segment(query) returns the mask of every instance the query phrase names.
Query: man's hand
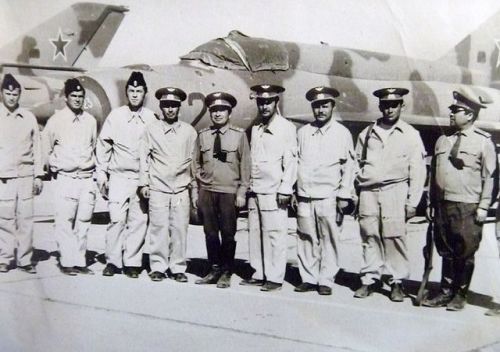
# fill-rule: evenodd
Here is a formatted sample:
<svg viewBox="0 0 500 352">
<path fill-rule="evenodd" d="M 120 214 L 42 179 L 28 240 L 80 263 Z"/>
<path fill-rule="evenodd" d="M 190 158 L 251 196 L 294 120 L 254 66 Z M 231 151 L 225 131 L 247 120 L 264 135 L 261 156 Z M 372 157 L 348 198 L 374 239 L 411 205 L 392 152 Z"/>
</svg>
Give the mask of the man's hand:
<svg viewBox="0 0 500 352">
<path fill-rule="evenodd" d="M 107 200 L 109 195 L 109 184 L 107 178 L 105 179 L 97 178 L 97 184 L 99 191 L 104 199 Z"/>
<path fill-rule="evenodd" d="M 282 208 L 286 208 L 288 204 L 291 197 L 290 195 L 279 194 L 278 192 L 277 199 L 278 207 Z"/>
<path fill-rule="evenodd" d="M 36 178 L 34 179 L 33 188 L 33 195 L 37 196 L 41 194 L 43 187 L 43 182 L 40 178 Z"/>
<path fill-rule="evenodd" d="M 237 195 L 235 200 L 235 204 L 237 208 L 241 208 L 245 206 L 246 204 L 246 198 L 244 196 L 238 195 Z"/>
<path fill-rule="evenodd" d="M 435 211 L 434 206 L 430 205 L 427 206 L 425 216 L 427 220 L 428 222 L 429 220 L 429 222 L 433 220 L 435 215 Z"/>
<path fill-rule="evenodd" d="M 197 209 L 198 207 L 198 191 L 196 190 L 192 190 L 190 196 L 191 200 L 191 204 L 192 208 Z"/>
<path fill-rule="evenodd" d="M 412 218 L 416 215 L 416 207 L 410 206 L 411 205 L 406 205 L 405 208 L 405 220 L 407 221 Z"/>
<path fill-rule="evenodd" d="M 484 223 L 487 217 L 488 210 L 480 208 L 477 208 L 476 213 L 475 221 L 478 223 Z"/>
<path fill-rule="evenodd" d="M 144 186 L 140 187 L 140 192 L 139 192 L 142 198 L 147 199 L 151 198 L 150 197 L 150 191 L 149 186 Z"/>
</svg>

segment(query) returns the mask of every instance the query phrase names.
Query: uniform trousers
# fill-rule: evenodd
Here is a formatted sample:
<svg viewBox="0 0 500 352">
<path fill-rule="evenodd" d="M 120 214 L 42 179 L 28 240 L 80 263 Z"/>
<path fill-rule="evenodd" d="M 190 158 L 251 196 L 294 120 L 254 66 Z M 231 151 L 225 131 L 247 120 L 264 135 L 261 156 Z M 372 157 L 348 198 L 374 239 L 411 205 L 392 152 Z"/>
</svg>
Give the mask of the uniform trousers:
<svg viewBox="0 0 500 352">
<path fill-rule="evenodd" d="M 55 190 L 54 194 L 55 206 L 55 237 L 58 244 L 60 255 L 60 265 L 64 267 L 86 266 L 87 235 L 91 224 L 91 220 L 96 200 L 96 185 L 91 177 L 84 178 L 72 177 L 59 173 L 57 177 L 54 181 Z"/>
<path fill-rule="evenodd" d="M 231 193 L 226 193 L 216 192 L 200 189 L 199 194 L 199 206 L 203 216 L 203 221 L 206 243 L 208 261 L 211 266 L 215 265 L 219 266 L 222 270 L 232 272 L 233 268 L 236 245 L 235 236 L 237 225 L 237 209 L 235 203 L 236 195 Z"/>
<path fill-rule="evenodd" d="M 380 280 L 384 268 L 391 275 L 390 283 L 399 283 L 404 279 L 408 278 L 410 273 L 406 237 L 405 209 L 408 187 L 407 183 L 397 183 L 376 188 L 362 189 L 359 198 L 359 220 L 363 251 L 363 262 L 361 270 L 363 285 L 370 285 L 376 280 Z"/>
<path fill-rule="evenodd" d="M 336 222 L 336 196 L 323 199 L 310 199 L 298 197 L 297 225 L 298 227 L 297 248 L 299 271 L 303 282 L 333 287 L 335 276 L 339 270 L 338 259 L 338 247 L 340 235 L 340 229 Z"/>
<path fill-rule="evenodd" d="M 287 246 L 288 216 L 287 209 L 278 207 L 277 202 L 277 194 L 258 194 L 249 198 L 248 206 L 249 212 L 248 218 L 249 228 L 249 250 L 250 264 L 255 271 L 252 278 L 259 280 L 264 280 L 282 284 L 285 275 L 287 259 Z"/>
<path fill-rule="evenodd" d="M 149 209 L 150 222 L 149 227 L 149 237 L 150 265 L 152 271 L 164 272 L 168 269 L 174 274 L 185 272 L 186 268 L 186 253 L 187 233 L 189 222 L 190 202 L 188 189 L 176 194 L 150 190 Z"/>
<path fill-rule="evenodd" d="M 4 179 L 0 179 L 0 263 L 9 265 L 14 259 L 14 252 L 17 247 L 17 266 L 23 266 L 30 265 L 32 260 L 33 226 L 33 176 L 23 177 Z"/>
<path fill-rule="evenodd" d="M 475 263 L 474 257 L 482 238 L 482 225 L 477 223 L 475 220 L 477 204 L 446 201 L 441 201 L 436 208 L 435 215 L 435 240 L 436 248 L 442 259 L 441 289 L 444 293 L 453 295 L 458 293 L 464 296 L 467 294 L 473 274 Z"/>
<path fill-rule="evenodd" d="M 133 267 L 140 267 L 142 263 L 143 246 L 145 241 L 148 216 L 146 203 L 137 195 L 138 184 L 138 180 L 131 179 L 112 174 L 109 180 L 109 196 L 108 205 L 111 221 L 107 228 L 106 239 L 106 257 L 107 263 L 113 264 L 120 269 L 122 265 Z"/>
</svg>

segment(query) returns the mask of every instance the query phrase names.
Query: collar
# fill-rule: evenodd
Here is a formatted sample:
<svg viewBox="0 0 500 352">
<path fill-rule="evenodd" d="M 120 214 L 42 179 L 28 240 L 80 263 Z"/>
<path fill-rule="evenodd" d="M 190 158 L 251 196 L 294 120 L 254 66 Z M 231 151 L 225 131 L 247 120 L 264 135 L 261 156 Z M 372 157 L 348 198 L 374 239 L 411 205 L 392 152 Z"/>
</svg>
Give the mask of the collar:
<svg viewBox="0 0 500 352">
<path fill-rule="evenodd" d="M 165 121 L 161 120 L 160 120 L 163 130 L 164 134 L 166 134 L 170 132 L 172 132 L 176 134 L 181 125 L 180 121 L 176 121 L 175 123 L 171 124 L 167 124 Z"/>
<path fill-rule="evenodd" d="M 129 115 L 129 119 L 126 121 L 129 123 L 133 120 L 137 118 L 141 120 L 144 124 L 145 122 L 145 121 L 142 116 L 143 108 L 143 106 L 139 107 L 141 108 L 135 112 L 132 111 L 128 105 L 127 104 L 127 108 Z"/>
<path fill-rule="evenodd" d="M 284 119 L 283 118 L 277 110 L 276 112 L 267 125 L 263 123 L 260 123 L 259 128 L 262 128 L 264 132 L 270 133 L 271 134 L 275 134 L 279 129 L 280 119 Z"/>
<path fill-rule="evenodd" d="M 66 114 L 71 118 L 73 123 L 76 122 L 80 122 L 83 120 L 85 112 L 84 110 L 78 115 L 76 115 L 67 105 L 64 109 Z"/>
<path fill-rule="evenodd" d="M 467 128 L 463 130 L 459 130 L 454 133 L 453 134 L 453 135 L 458 137 L 460 135 L 464 135 L 462 136 L 469 137 L 473 132 L 474 134 L 474 126 L 472 125 Z"/>
<path fill-rule="evenodd" d="M 313 131 L 312 135 L 316 135 L 318 134 L 325 135 L 331 127 L 335 121 L 333 115 L 329 122 L 324 125 L 325 126 L 319 127 L 315 126 L 315 122 L 311 123 L 312 128 L 313 126 Z"/>
<path fill-rule="evenodd" d="M 15 110 L 11 112 L 10 110 L 6 108 L 4 104 L 1 104 L 1 114 L 7 117 L 12 117 L 17 118 L 19 117 L 24 118 L 24 116 L 20 110 L 20 106 L 18 106 Z"/>
<path fill-rule="evenodd" d="M 212 135 L 216 134 L 216 131 L 219 130 L 221 134 L 225 134 L 225 133 L 229 128 L 229 123 L 225 125 L 222 128 L 218 129 L 214 126 L 211 126 L 210 128 L 212 131 Z"/>
</svg>

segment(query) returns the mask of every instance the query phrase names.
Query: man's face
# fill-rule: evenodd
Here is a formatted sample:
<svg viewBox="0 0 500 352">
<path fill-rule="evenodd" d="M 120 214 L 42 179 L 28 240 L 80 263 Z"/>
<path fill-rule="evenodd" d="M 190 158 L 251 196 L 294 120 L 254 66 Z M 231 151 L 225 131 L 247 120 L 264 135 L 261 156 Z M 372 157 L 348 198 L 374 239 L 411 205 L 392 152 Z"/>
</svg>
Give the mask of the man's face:
<svg viewBox="0 0 500 352">
<path fill-rule="evenodd" d="M 453 106 L 450 110 L 450 115 L 449 113 L 450 121 L 450 126 L 459 130 L 469 125 L 473 118 L 473 112 L 467 109 L 461 107 Z"/>
<path fill-rule="evenodd" d="M 256 101 L 258 109 L 260 114 L 264 119 L 268 119 L 272 117 L 275 113 L 277 108 L 278 99 L 276 98 L 257 98 Z"/>
<path fill-rule="evenodd" d="M 172 123 L 176 121 L 177 121 L 180 108 L 180 104 L 179 102 L 171 101 L 161 101 L 160 104 L 161 112 L 162 110 L 163 120 L 168 123 Z"/>
<path fill-rule="evenodd" d="M 323 101 L 319 101 L 312 103 L 312 108 L 314 116 L 317 122 L 322 125 L 326 124 L 331 119 L 333 111 L 335 105 L 333 101 L 329 100 L 321 100 Z"/>
<path fill-rule="evenodd" d="M 136 87 L 129 85 L 127 88 L 126 93 L 130 106 L 135 107 L 139 107 L 143 104 L 145 96 L 145 90 L 143 86 L 140 86 Z"/>
<path fill-rule="evenodd" d="M 74 111 L 81 110 L 83 107 L 85 95 L 86 94 L 82 91 L 72 91 L 66 98 L 66 103 L 69 108 Z"/>
<path fill-rule="evenodd" d="M 2 89 L 2 99 L 3 103 L 9 110 L 13 110 L 17 108 L 20 97 L 20 88 L 13 89 L 15 90 Z"/>
<path fill-rule="evenodd" d="M 386 101 L 381 101 L 379 104 L 379 108 L 383 115 L 384 122 L 386 122 L 390 124 L 398 122 L 403 106 L 404 108 L 404 104 L 402 100 L 388 100 Z"/>
<path fill-rule="evenodd" d="M 210 116 L 213 124 L 216 128 L 220 128 L 224 126 L 228 123 L 230 115 L 231 110 L 229 107 L 223 106 L 215 106 L 211 108 L 210 109 Z"/>
</svg>

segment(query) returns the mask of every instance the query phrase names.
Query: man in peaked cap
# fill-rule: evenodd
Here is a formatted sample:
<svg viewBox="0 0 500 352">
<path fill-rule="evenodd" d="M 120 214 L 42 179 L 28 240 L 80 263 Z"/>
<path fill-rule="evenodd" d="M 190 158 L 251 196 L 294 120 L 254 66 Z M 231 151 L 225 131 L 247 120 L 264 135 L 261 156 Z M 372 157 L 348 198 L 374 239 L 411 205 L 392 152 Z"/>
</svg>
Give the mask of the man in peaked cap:
<svg viewBox="0 0 500 352">
<path fill-rule="evenodd" d="M 251 142 L 251 172 L 250 187 L 251 191 L 248 204 L 249 212 L 248 220 L 249 224 L 249 248 L 250 264 L 256 270 L 251 279 L 241 281 L 242 285 L 263 285 L 261 291 L 274 291 L 281 288 L 285 273 L 287 258 L 287 248 L 286 241 L 288 225 L 287 209 L 296 179 L 297 163 L 297 151 L 296 130 L 295 126 L 281 115 L 278 109 L 279 94 L 284 91 L 283 87 L 272 85 L 259 85 L 251 87 L 252 97 L 256 99 L 257 106 L 262 123 L 252 127 Z"/>
<path fill-rule="evenodd" d="M 97 124 L 95 118 L 83 109 L 85 94 L 85 90 L 79 79 L 67 79 L 64 87 L 66 107 L 53 115 L 48 121 L 43 131 L 44 149 L 48 154 L 48 166 L 54 178 L 55 190 L 55 237 L 59 247 L 60 255 L 60 269 L 64 274 L 73 276 L 77 274 L 94 274 L 86 265 L 87 234 L 90 226 L 96 199 L 96 188 L 94 182 L 95 161 L 94 150 L 96 143 Z"/>
<path fill-rule="evenodd" d="M 486 107 L 481 103 L 481 99 L 472 92 L 463 90 L 453 92 L 454 103 L 450 105 L 450 124 L 453 134 L 441 136 L 436 143 L 432 171 L 431 203 L 435 216 L 435 245 L 442 258 L 441 290 L 438 295 L 423 302 L 423 306 L 436 307 L 446 306 L 447 310 L 456 311 L 465 308 L 466 299 L 474 268 L 474 257 L 481 240 L 482 226 L 486 218 L 488 210 L 493 200 L 494 178 L 497 163 L 495 147 L 489 134 L 474 126 L 480 110 Z"/>
<path fill-rule="evenodd" d="M 10 74 L 6 74 L 1 85 L 2 104 L 0 108 L 0 241 L 0 272 L 8 272 L 15 263 L 19 269 L 32 274 L 36 273 L 35 265 L 32 261 L 33 244 L 33 196 L 41 193 L 42 187 L 43 166 L 39 128 L 35 115 L 19 106 L 21 87 L 18 81 Z M 14 257 L 17 248 L 17 258 Z"/>
<path fill-rule="evenodd" d="M 366 298 L 379 286 L 383 268 L 390 275 L 391 301 L 402 302 L 404 298 L 402 280 L 409 277 L 408 253 L 406 239 L 406 221 L 414 216 L 422 195 L 426 176 L 425 151 L 419 132 L 400 118 L 404 103 L 403 98 L 409 91 L 403 88 L 383 88 L 372 93 L 379 99 L 379 106 L 382 116 L 362 131 L 357 140 L 356 153 L 359 165 L 359 172 L 356 179 L 357 189 L 359 193 L 359 214 L 360 232 L 363 246 L 362 285 L 355 293 L 356 298 Z"/>
<path fill-rule="evenodd" d="M 336 89 L 328 87 L 316 87 L 309 90 L 306 94 L 306 99 L 310 101 L 315 121 L 299 129 L 298 134 L 297 213 L 297 250 L 299 267 L 302 283 L 295 288 L 296 292 L 318 291 L 320 295 L 330 295 L 335 277 L 339 269 L 337 248 L 339 244 L 341 224 L 337 223 L 337 213 L 343 214 L 351 212 L 353 208 L 355 165 L 354 151 L 352 135 L 345 127 L 332 118 L 335 105 L 335 98 L 340 94 Z"/>
<path fill-rule="evenodd" d="M 186 264 L 186 241 L 190 210 L 190 198 L 188 189 L 193 181 L 192 164 L 194 148 L 197 134 L 191 125 L 178 119 L 181 102 L 186 99 L 186 93 L 178 88 L 168 87 L 157 90 L 155 94 L 162 112 L 160 118 L 145 126 L 145 130 L 141 137 L 139 157 L 140 161 L 139 186 L 141 196 L 149 201 L 149 235 L 150 263 L 151 270 L 150 277 L 154 282 L 164 280 L 166 271 L 169 270 L 172 278 L 179 282 L 188 282 L 185 274 Z"/>
<path fill-rule="evenodd" d="M 145 201 L 140 199 L 137 193 L 139 177 L 139 142 L 146 125 L 156 120 L 155 113 L 143 106 L 147 91 L 147 85 L 141 72 L 133 71 L 126 84 L 125 91 L 128 104 L 112 110 L 106 119 L 99 136 L 96 149 L 97 167 L 97 183 L 102 196 L 108 199 L 108 205 L 111 221 L 108 226 L 106 237 L 106 258 L 107 264 L 103 271 L 103 276 L 111 276 L 121 272 L 124 266 L 126 276 L 133 278 L 137 278 L 141 270 L 143 249 L 147 227 L 147 211 Z"/>
<path fill-rule="evenodd" d="M 231 125 L 230 120 L 231 112 L 237 102 L 232 95 L 222 92 L 215 92 L 206 96 L 205 104 L 209 110 L 213 126 L 200 130 L 195 149 L 194 165 L 196 177 L 200 188 L 199 192 L 198 205 L 202 213 L 208 259 L 211 270 L 205 277 L 196 281 L 196 284 L 217 284 L 217 288 L 226 288 L 230 286 L 230 280 L 232 273 L 236 246 L 235 235 L 238 208 L 243 207 L 246 203 L 246 195 L 249 183 L 250 171 L 250 151 L 247 137 L 243 129 Z"/>
</svg>

